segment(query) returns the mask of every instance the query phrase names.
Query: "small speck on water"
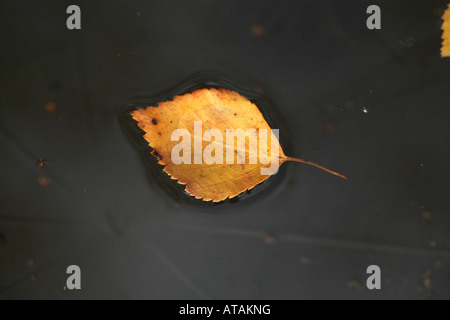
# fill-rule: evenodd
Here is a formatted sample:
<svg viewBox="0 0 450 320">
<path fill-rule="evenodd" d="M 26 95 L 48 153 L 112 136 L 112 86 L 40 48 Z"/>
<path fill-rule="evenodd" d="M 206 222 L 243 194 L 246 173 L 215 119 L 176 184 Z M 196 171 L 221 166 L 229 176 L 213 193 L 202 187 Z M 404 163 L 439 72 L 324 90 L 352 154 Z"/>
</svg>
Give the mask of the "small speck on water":
<svg viewBox="0 0 450 320">
<path fill-rule="evenodd" d="M 425 222 L 430 223 L 433 221 L 432 213 L 428 211 L 423 211 L 421 215 L 422 218 Z"/>
<path fill-rule="evenodd" d="M 431 287 L 431 279 L 429 278 L 427 278 L 423 280 L 424 287 L 429 290 Z"/>
<path fill-rule="evenodd" d="M 42 174 L 39 174 L 37 178 L 38 185 L 43 188 L 44 188 L 48 187 L 51 183 L 52 182 L 50 178 Z"/>
<path fill-rule="evenodd" d="M 56 105 L 53 101 L 49 101 L 45 103 L 44 108 L 45 112 L 49 114 L 52 114 L 56 112 Z"/>
<path fill-rule="evenodd" d="M 265 29 L 262 25 L 258 24 L 254 24 L 250 26 L 250 32 L 252 36 L 256 37 L 260 37 L 265 34 Z"/>
<path fill-rule="evenodd" d="M 299 259 L 302 264 L 309 264 L 311 263 L 311 259 L 307 257 L 302 257 Z"/>
<path fill-rule="evenodd" d="M 264 236 L 264 242 L 267 244 L 275 244 L 277 242 L 277 238 L 275 236 L 268 234 Z"/>
<path fill-rule="evenodd" d="M 411 36 L 408 36 L 403 39 L 400 39 L 399 42 L 400 45 L 410 48 L 414 45 L 415 41 L 416 41 L 415 38 Z"/>
<path fill-rule="evenodd" d="M 436 241 L 432 239 L 428 239 L 424 242 L 431 248 L 435 248 L 437 245 Z"/>
<path fill-rule="evenodd" d="M 363 287 L 360 281 L 356 280 L 352 280 L 347 282 L 347 288 L 351 289 L 362 290 Z"/>
<path fill-rule="evenodd" d="M 41 158 L 38 162 L 38 167 L 40 168 L 44 168 L 48 165 L 47 164 L 46 160 L 42 159 Z"/>
</svg>

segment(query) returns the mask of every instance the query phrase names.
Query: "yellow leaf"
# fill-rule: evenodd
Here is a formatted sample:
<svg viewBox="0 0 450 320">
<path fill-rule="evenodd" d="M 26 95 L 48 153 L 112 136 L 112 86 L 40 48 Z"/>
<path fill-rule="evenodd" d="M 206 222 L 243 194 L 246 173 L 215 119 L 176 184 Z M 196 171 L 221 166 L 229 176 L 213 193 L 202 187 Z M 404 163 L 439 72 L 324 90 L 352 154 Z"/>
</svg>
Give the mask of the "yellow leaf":
<svg viewBox="0 0 450 320">
<path fill-rule="evenodd" d="M 441 53 L 441 57 L 450 57 L 450 2 L 447 9 L 444 13 L 442 17 L 444 21 L 442 25 L 442 28 L 443 32 L 442 37 L 443 41 L 442 42 Z"/>
<path fill-rule="evenodd" d="M 273 162 L 280 165 L 287 161 L 293 161 L 305 163 L 315 166 L 347 180 L 345 176 L 314 163 L 300 159 L 288 157 L 284 153 L 277 138 L 264 118 L 257 106 L 245 97 L 236 92 L 221 88 L 204 88 L 182 95 L 177 96 L 171 101 L 162 102 L 157 105 L 131 111 L 132 116 L 140 128 L 145 132 L 144 137 L 153 150 L 151 154 L 158 159 L 158 163 L 164 166 L 163 170 L 173 179 L 186 186 L 185 190 L 191 195 L 198 199 L 205 201 L 219 202 L 236 196 L 264 181 L 272 174 L 276 172 L 277 168 L 271 169 Z M 234 136 L 230 143 L 227 134 L 236 129 L 241 129 L 248 134 L 244 144 L 235 143 Z M 191 149 L 183 149 L 186 153 L 179 151 L 179 146 L 183 143 L 188 143 Z M 177 155 L 181 155 L 186 162 L 175 161 L 173 157 L 173 151 Z M 252 134 L 260 138 L 255 145 L 252 141 Z M 233 163 L 227 163 L 228 151 L 231 155 Z M 217 161 L 213 163 L 207 155 L 215 156 Z M 264 132 L 268 132 L 266 142 L 261 137 Z M 184 132 L 185 136 L 179 135 L 173 136 L 174 132 Z M 215 136 L 208 135 L 215 132 Z M 210 164 L 206 163 L 208 157 Z"/>
</svg>

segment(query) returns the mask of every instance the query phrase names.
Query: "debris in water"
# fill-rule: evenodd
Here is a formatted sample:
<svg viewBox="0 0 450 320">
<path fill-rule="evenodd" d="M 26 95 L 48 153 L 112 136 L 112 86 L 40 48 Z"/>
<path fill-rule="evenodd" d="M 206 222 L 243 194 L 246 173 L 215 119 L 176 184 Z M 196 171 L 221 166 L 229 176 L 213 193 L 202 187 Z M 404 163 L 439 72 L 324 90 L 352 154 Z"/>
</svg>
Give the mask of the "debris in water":
<svg viewBox="0 0 450 320">
<path fill-rule="evenodd" d="M 423 220 L 428 223 L 431 223 L 433 219 L 432 216 L 431 212 L 425 211 L 423 211 L 421 215 Z"/>
<path fill-rule="evenodd" d="M 300 257 L 300 259 L 299 259 L 302 264 L 309 264 L 311 263 L 311 259 L 307 257 Z"/>
<path fill-rule="evenodd" d="M 47 164 L 46 160 L 40 159 L 38 162 L 38 167 L 43 168 L 44 168 L 48 165 Z"/>
<path fill-rule="evenodd" d="M 277 238 L 275 236 L 271 235 L 265 235 L 264 238 L 264 242 L 267 244 L 275 244 L 277 242 Z"/>
<path fill-rule="evenodd" d="M 51 179 L 44 175 L 40 174 L 37 178 L 38 184 L 40 187 L 44 188 L 48 187 L 51 183 Z"/>
<path fill-rule="evenodd" d="M 56 105 L 53 101 L 49 101 L 45 103 L 44 108 L 45 112 L 49 114 L 52 114 L 56 112 Z"/>
<path fill-rule="evenodd" d="M 251 24 L 250 31 L 251 35 L 255 37 L 260 37 L 265 34 L 265 30 L 263 26 L 258 24 L 253 24 L 252 26 Z"/>
</svg>

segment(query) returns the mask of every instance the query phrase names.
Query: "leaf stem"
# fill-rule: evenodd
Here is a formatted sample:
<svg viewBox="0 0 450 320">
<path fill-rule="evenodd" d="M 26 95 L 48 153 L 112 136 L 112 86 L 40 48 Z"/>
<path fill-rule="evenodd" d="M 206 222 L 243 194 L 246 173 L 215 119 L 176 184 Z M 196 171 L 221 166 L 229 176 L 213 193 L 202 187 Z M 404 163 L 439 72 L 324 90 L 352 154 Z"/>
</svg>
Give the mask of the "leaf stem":
<svg viewBox="0 0 450 320">
<path fill-rule="evenodd" d="M 314 166 L 327 172 L 342 178 L 346 180 L 348 180 L 348 177 L 344 175 L 332 170 L 313 162 L 297 158 L 289 157 L 285 156 L 284 159 L 286 159 L 288 161 L 292 161 L 296 162 L 303 163 Z"/>
</svg>

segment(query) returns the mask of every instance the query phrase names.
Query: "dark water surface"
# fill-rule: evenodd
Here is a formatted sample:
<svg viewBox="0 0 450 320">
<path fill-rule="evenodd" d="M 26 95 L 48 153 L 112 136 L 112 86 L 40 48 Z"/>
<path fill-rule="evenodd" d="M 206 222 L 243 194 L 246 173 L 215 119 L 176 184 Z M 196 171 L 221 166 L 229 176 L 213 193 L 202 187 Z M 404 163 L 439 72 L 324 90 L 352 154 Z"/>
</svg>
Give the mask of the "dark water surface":
<svg viewBox="0 0 450 320">
<path fill-rule="evenodd" d="M 70 31 L 66 29 L 66 8 L 71 3 L 63 1 L 3 1 L 0 5 L 0 111 L 0 298 L 186 298 L 241 299 L 364 298 L 450 299 L 450 59 L 439 58 L 441 15 L 446 1 L 344 1 L 78 1 L 82 14 L 82 30 Z M 146 161 L 130 137 L 121 114 L 125 108 L 169 92 L 190 75 L 207 70 L 230 80 L 240 88 L 266 98 L 283 132 L 286 153 L 319 163 L 350 176 L 349 182 L 312 167 L 291 163 L 285 164 L 278 177 L 255 196 L 218 206 L 191 205 L 177 201 L 156 182 Z M 67 265 L 78 264 L 82 271 L 82 291 L 64 291 Z M 366 289 L 366 267 L 375 264 L 382 268 L 382 290 L 373 291 Z M 366 7 L 378 3 L 382 12 L 382 30 L 366 29 Z M 42 158 L 46 163 L 44 169 L 37 164 Z"/>
</svg>

